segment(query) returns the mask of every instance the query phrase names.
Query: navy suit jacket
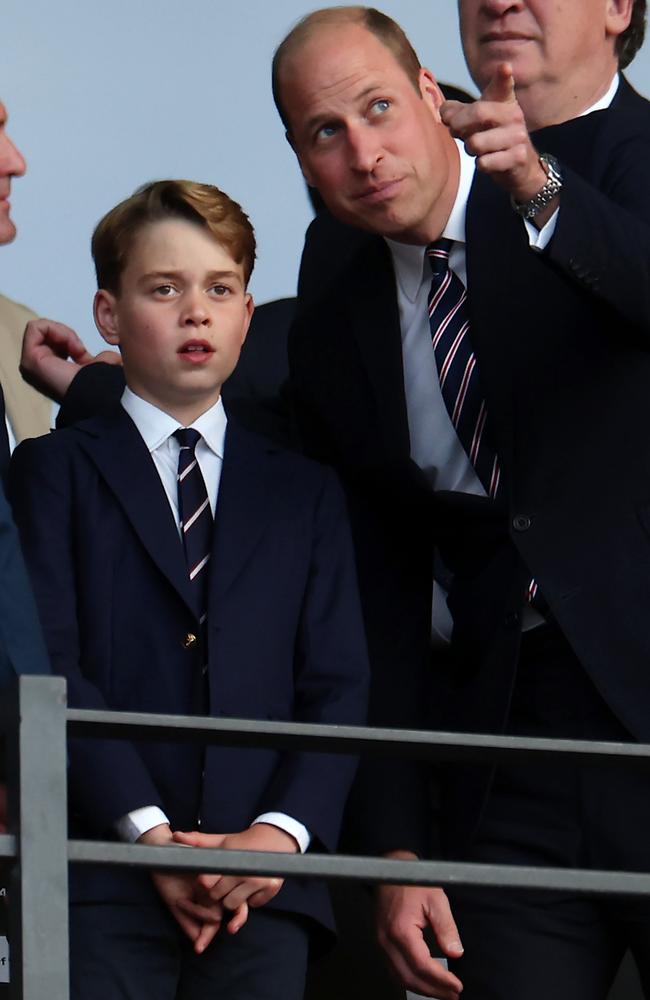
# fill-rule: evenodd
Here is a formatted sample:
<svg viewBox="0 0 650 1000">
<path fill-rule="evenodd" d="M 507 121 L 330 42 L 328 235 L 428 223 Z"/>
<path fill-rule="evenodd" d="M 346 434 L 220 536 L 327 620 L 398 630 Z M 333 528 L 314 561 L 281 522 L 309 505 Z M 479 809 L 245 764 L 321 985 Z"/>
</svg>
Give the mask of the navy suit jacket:
<svg viewBox="0 0 650 1000">
<path fill-rule="evenodd" d="M 183 551 L 171 509 L 146 446 L 131 419 L 120 406 L 113 413 L 20 445 L 11 464 L 11 493 L 55 673 L 67 676 L 71 706 L 192 714 L 202 658 L 197 645 L 186 648 L 184 637 L 198 631 Z M 229 422 L 214 530 L 208 613 L 209 713 L 214 716 L 354 724 L 365 720 L 367 658 L 343 494 L 330 471 L 304 458 L 290 454 Z M 204 755 L 200 746 L 75 740 L 70 748 L 71 831 L 74 836 L 107 837 L 116 819 L 143 805 L 160 805 L 175 829 L 195 829 L 199 815 L 205 831 L 238 831 L 267 810 L 286 812 L 309 828 L 316 849 L 333 850 L 355 762 L 344 756 L 213 746 Z M 123 869 L 111 873 L 100 870 L 74 872 L 73 899 L 139 899 L 152 891 L 146 876 Z M 273 904 L 330 923 L 326 892 L 321 883 L 288 881 Z"/>
<path fill-rule="evenodd" d="M 545 253 L 531 251 L 521 220 L 512 212 L 506 195 L 483 174 L 475 177 L 467 212 L 467 267 L 472 339 L 504 474 L 503 502 L 499 506 L 479 498 L 431 492 L 411 459 L 393 264 L 384 241 L 321 217 L 312 224 L 304 253 L 299 294 L 301 309 L 289 341 L 290 370 L 302 439 L 308 453 L 336 467 L 349 495 L 372 669 L 371 722 L 500 732 L 505 724 L 516 665 L 525 582 L 534 575 L 559 625 L 604 698 L 635 739 L 650 740 L 650 453 L 647 430 L 650 425 L 650 185 L 647 168 L 650 151 L 650 106 L 623 80 L 612 108 L 542 131 L 533 137 L 538 149 L 556 154 L 565 170 L 565 182 L 556 232 Z M 377 849 L 400 844 L 424 851 L 430 845 L 423 777 L 398 766 L 391 790 L 386 773 L 365 784 L 365 835 Z M 426 700 L 432 675 L 429 642 L 433 544 L 439 545 L 456 578 L 449 598 L 455 621 L 453 665 L 437 670 L 432 710 Z M 454 806 L 447 809 L 452 841 L 458 846 L 476 821 L 478 799 L 469 780 L 454 776 Z"/>
<path fill-rule="evenodd" d="M 50 667 L 34 601 L 10 507 L 6 499 L 4 486 L 9 459 L 9 449 L 5 421 L 4 399 L 0 388 L 0 654 L 0 687 L 4 687 L 12 681 L 17 674 L 50 674 Z"/>
</svg>

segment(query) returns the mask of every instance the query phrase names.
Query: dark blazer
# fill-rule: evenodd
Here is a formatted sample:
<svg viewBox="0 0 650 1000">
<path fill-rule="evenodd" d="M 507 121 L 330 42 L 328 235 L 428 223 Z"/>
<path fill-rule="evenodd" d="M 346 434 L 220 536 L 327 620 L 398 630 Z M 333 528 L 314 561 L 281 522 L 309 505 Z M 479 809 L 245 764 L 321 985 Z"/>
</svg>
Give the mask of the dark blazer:
<svg viewBox="0 0 650 1000">
<path fill-rule="evenodd" d="M 67 677 L 71 706 L 191 714 L 204 655 L 185 636 L 198 633 L 184 554 L 167 498 L 143 440 L 125 411 L 119 406 L 112 414 L 19 446 L 12 461 L 11 492 L 54 670 Z M 331 472 L 301 457 L 285 452 L 229 422 L 215 524 L 208 612 L 209 713 L 215 716 L 357 724 L 365 719 L 367 661 L 349 533 L 342 494 Z M 175 829 L 195 829 L 199 815 L 205 831 L 236 831 L 246 828 L 257 814 L 271 810 L 287 813 L 308 826 L 316 849 L 334 850 L 342 811 L 355 763 L 344 756 L 214 746 L 204 753 L 199 746 L 76 740 L 70 747 L 70 819 L 72 836 L 109 838 L 115 820 L 139 806 L 160 805 Z M 74 872 L 73 899 L 139 900 L 153 892 L 145 873 L 96 869 Z M 331 920 L 325 887 L 311 881 L 287 882 L 273 905 L 309 915 L 327 926 Z"/>
<path fill-rule="evenodd" d="M 0 579 L 0 687 L 4 687 L 12 681 L 17 674 L 50 674 L 50 667 L 33 596 L 10 507 L 6 499 L 4 486 L 9 459 L 9 447 L 6 429 L 4 398 L 0 387 L 0 564 L 2 575 Z"/>
<path fill-rule="evenodd" d="M 534 575 L 557 621 L 602 695 L 635 739 L 650 740 L 650 450 L 646 439 L 650 415 L 650 185 L 646 168 L 650 151 L 650 106 L 623 81 L 613 107 L 534 135 L 537 148 L 558 155 L 566 175 L 556 233 L 545 253 L 530 251 L 524 228 L 505 195 L 484 175 L 476 175 L 467 212 L 467 266 L 472 338 L 504 473 L 504 500 L 500 507 L 480 498 L 430 493 L 410 458 L 397 302 L 390 255 L 383 241 L 321 217 L 311 225 L 303 260 L 299 297 L 303 304 L 289 343 L 290 367 L 300 428 L 307 453 L 337 467 L 349 496 L 373 675 L 370 721 L 403 725 L 428 721 L 446 728 L 499 732 L 504 728 L 516 665 L 523 588 Z M 423 711 L 423 694 L 431 675 L 428 639 L 434 539 L 456 577 L 449 599 L 455 620 L 453 669 L 440 668 L 436 676 L 434 712 Z M 422 816 L 428 807 L 401 775 L 392 792 L 379 781 L 366 783 L 368 809 L 377 795 L 385 820 L 377 847 L 401 845 L 424 849 Z M 467 831 L 477 812 L 454 807 L 454 823 Z M 455 780 L 457 797 L 470 798 L 469 786 Z"/>
</svg>

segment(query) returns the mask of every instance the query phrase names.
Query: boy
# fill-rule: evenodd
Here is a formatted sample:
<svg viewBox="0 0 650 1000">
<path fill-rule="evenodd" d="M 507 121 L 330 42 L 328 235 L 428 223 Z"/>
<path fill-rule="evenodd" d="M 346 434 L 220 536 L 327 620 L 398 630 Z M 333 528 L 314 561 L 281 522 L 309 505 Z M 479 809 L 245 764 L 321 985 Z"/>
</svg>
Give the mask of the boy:
<svg viewBox="0 0 650 1000">
<path fill-rule="evenodd" d="M 145 186 L 106 215 L 95 230 L 92 246 L 99 287 L 93 308 L 100 333 L 122 353 L 127 388 L 115 413 L 25 444 L 16 451 L 12 472 L 12 496 L 54 668 L 68 678 L 69 703 L 74 706 L 353 724 L 364 721 L 367 664 L 351 547 L 340 492 L 329 470 L 263 442 L 225 419 L 220 388 L 236 364 L 254 306 L 246 289 L 255 256 L 254 232 L 239 206 L 213 186 L 165 180 Z M 315 882 L 152 873 L 86 867 L 71 872 L 71 960 L 72 998 L 281 998 L 302 997 L 309 938 L 331 925 L 326 888 Z M 281 851 L 333 848 L 354 765 L 344 757 L 295 752 L 89 740 L 70 744 L 70 831 L 74 837 L 118 836 L 151 844 L 171 843 L 174 831 L 196 829 L 223 835 L 226 848 Z"/>
</svg>

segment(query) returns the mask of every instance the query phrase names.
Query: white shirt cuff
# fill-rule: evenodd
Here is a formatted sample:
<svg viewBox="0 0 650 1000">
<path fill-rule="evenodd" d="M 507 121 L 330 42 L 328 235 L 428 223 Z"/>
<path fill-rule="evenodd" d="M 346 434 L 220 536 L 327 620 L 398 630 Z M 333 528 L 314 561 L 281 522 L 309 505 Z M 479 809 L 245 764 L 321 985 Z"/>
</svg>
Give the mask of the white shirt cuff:
<svg viewBox="0 0 650 1000">
<path fill-rule="evenodd" d="M 560 208 L 558 207 L 545 225 L 539 230 L 534 226 L 532 222 L 526 219 L 523 220 L 528 236 L 530 247 L 535 250 L 540 251 L 544 250 L 550 241 L 555 231 Z"/>
<path fill-rule="evenodd" d="M 159 807 L 149 806 L 134 810 L 116 821 L 115 828 L 120 840 L 130 843 L 135 843 L 140 836 L 156 826 L 163 824 L 169 824 L 169 819 Z"/>
<path fill-rule="evenodd" d="M 283 813 L 275 812 L 269 812 L 261 815 L 254 819 L 252 825 L 259 823 L 265 823 L 276 826 L 291 835 L 297 842 L 299 847 L 300 853 L 305 853 L 307 850 L 311 841 L 311 836 L 308 830 L 303 824 L 291 817 Z"/>
</svg>

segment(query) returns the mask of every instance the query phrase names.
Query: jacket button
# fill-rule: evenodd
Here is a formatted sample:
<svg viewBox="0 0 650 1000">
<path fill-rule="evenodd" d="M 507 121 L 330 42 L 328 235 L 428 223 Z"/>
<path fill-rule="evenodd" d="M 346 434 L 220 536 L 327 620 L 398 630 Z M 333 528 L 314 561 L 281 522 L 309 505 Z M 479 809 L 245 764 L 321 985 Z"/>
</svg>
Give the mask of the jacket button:
<svg viewBox="0 0 650 1000">
<path fill-rule="evenodd" d="M 524 515 L 516 515 L 513 519 L 512 524 L 515 531 L 522 532 L 528 530 L 531 526 L 531 517 Z"/>
<path fill-rule="evenodd" d="M 194 633 L 188 632 L 182 640 L 182 644 L 185 649 L 190 649 L 194 647 L 197 643 L 197 637 Z"/>
<path fill-rule="evenodd" d="M 520 616 L 518 612 L 512 611 L 506 614 L 504 618 L 504 623 L 507 628 L 513 629 L 519 626 L 520 622 Z"/>
</svg>

